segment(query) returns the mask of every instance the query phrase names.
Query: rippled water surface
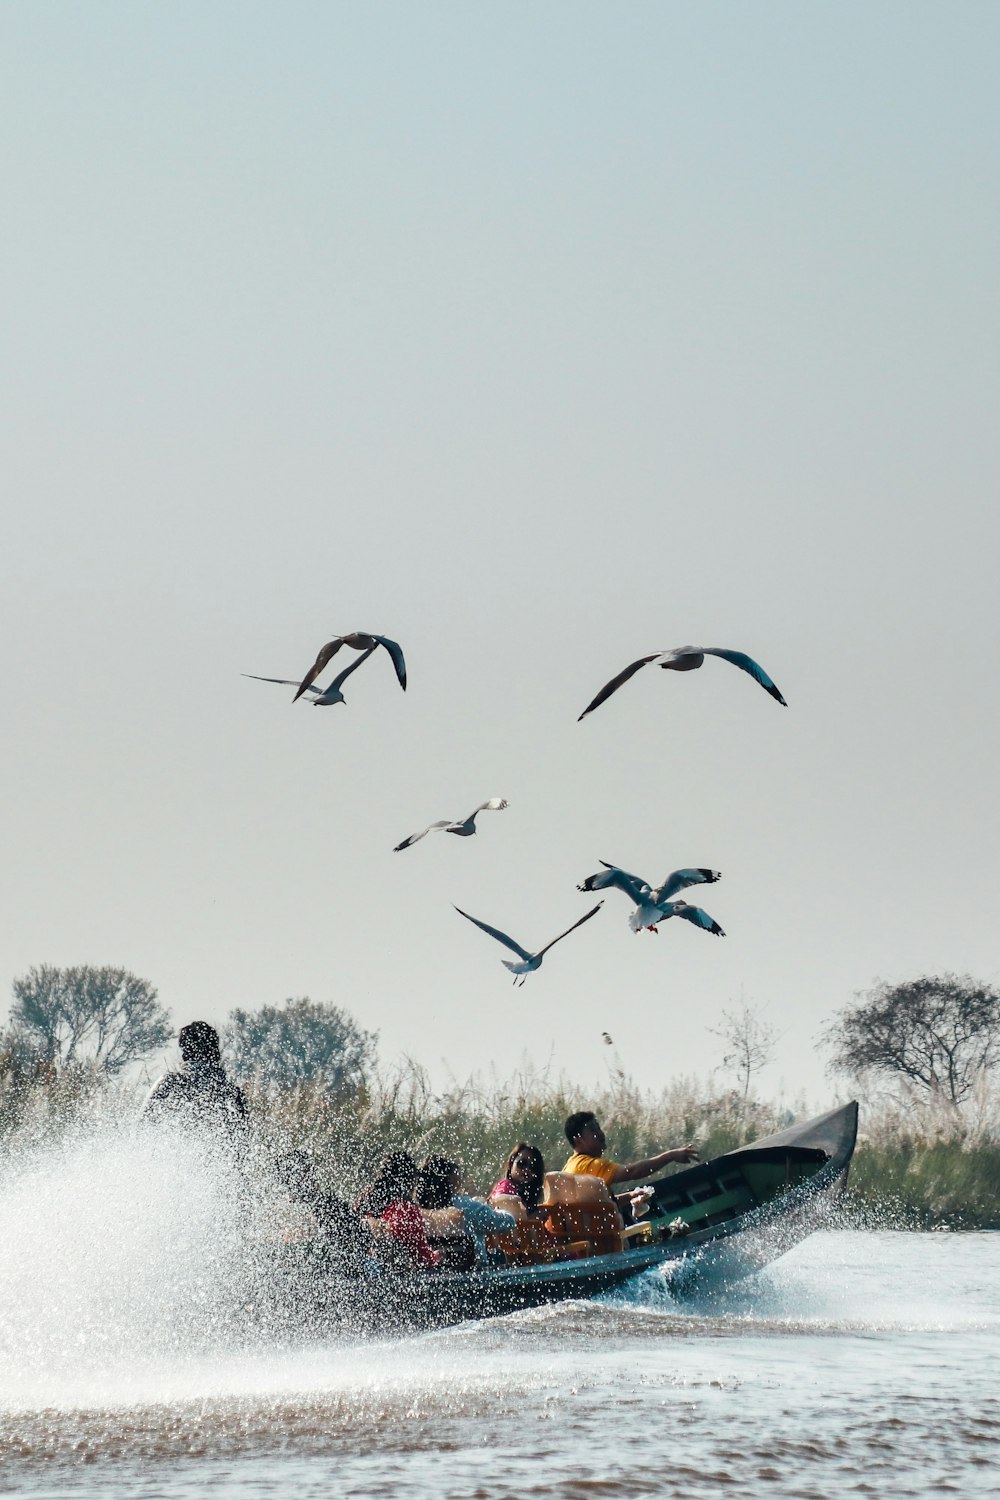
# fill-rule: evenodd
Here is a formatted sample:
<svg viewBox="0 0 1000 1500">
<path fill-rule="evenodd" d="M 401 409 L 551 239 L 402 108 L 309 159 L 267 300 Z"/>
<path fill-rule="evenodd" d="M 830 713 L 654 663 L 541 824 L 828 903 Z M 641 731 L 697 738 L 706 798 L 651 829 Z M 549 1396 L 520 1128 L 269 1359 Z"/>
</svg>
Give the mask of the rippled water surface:
<svg viewBox="0 0 1000 1500">
<path fill-rule="evenodd" d="M 23 1234 L 1 1248 L 6 1318 L 0 1337 L 0 1491 L 26 1494 L 172 1497 L 296 1495 L 525 1497 L 708 1496 L 731 1490 L 754 1496 L 1000 1494 L 1000 1234 L 819 1233 L 751 1282 L 678 1304 L 655 1273 L 603 1303 L 571 1303 L 392 1342 L 259 1343 L 248 1352 L 170 1338 L 172 1297 L 198 1304 L 192 1284 L 173 1285 L 166 1302 L 148 1306 L 148 1272 L 159 1289 L 168 1279 L 148 1243 L 142 1268 L 131 1263 L 137 1244 L 123 1201 L 118 1224 L 99 1218 L 63 1238 L 62 1276 L 38 1245 L 35 1275 Z M 183 1258 L 184 1245 L 166 1238 L 158 1254 Z M 120 1248 L 117 1262 L 102 1234 Z M 87 1318 L 96 1298 L 102 1316 Z"/>
</svg>

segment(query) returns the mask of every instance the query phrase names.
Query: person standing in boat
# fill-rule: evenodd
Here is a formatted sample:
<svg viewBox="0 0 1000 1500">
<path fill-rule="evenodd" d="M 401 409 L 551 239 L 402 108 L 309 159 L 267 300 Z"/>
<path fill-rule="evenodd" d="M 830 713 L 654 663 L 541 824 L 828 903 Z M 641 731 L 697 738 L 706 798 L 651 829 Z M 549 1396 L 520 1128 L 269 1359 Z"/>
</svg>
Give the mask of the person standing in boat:
<svg viewBox="0 0 1000 1500">
<path fill-rule="evenodd" d="M 215 1028 L 203 1021 L 195 1021 L 181 1028 L 177 1038 L 183 1064 L 180 1069 L 163 1075 L 153 1086 L 143 1106 L 142 1119 L 159 1123 L 172 1123 L 214 1133 L 235 1145 L 244 1146 L 249 1139 L 249 1112 L 243 1091 L 228 1079 L 222 1064 L 219 1036 Z"/>
<path fill-rule="evenodd" d="M 640 1181 L 654 1175 L 671 1163 L 690 1163 L 698 1160 L 698 1152 L 693 1144 L 665 1151 L 653 1156 L 630 1163 L 621 1164 L 605 1156 L 607 1141 L 596 1115 L 591 1111 L 580 1111 L 570 1116 L 565 1123 L 565 1133 L 573 1152 L 562 1169 L 565 1174 L 594 1176 L 604 1182 L 609 1189 Z M 638 1206 L 634 1201 L 636 1194 L 623 1194 L 615 1198 L 628 1223 Z"/>
</svg>

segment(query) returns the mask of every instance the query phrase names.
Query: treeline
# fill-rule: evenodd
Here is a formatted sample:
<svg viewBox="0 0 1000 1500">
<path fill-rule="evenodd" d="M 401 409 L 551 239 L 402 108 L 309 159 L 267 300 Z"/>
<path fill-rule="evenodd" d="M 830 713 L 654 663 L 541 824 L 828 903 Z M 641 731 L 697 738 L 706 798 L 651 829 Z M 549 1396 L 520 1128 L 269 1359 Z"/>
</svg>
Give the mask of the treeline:
<svg viewBox="0 0 1000 1500">
<path fill-rule="evenodd" d="M 340 1007 L 300 997 L 253 1011 L 233 1010 L 222 1029 L 227 1066 L 247 1091 L 264 1149 L 309 1149 L 331 1187 L 353 1194 L 385 1152 L 402 1147 L 418 1156 L 439 1152 L 461 1161 L 472 1188 L 488 1191 L 513 1144 L 522 1139 L 538 1145 L 550 1165 L 559 1167 L 567 1154 L 562 1122 L 576 1109 L 589 1106 L 600 1114 L 615 1155 L 631 1160 L 692 1139 L 708 1158 L 817 1112 L 801 1101 L 791 1109 L 755 1098 L 755 1074 L 768 1062 L 777 1036 L 749 1007 L 727 1014 L 719 1030 L 736 1088 L 720 1089 L 710 1081 L 676 1080 L 658 1094 L 641 1091 L 611 1061 L 606 1087 L 583 1094 L 568 1081 L 537 1072 L 490 1085 L 473 1081 L 437 1092 L 415 1062 L 389 1072 L 377 1065 L 376 1039 Z M 970 981 L 944 975 L 893 988 L 881 985 L 839 1014 L 825 1033 L 836 1063 L 864 1083 L 861 1132 L 844 1211 L 849 1221 L 888 1228 L 1000 1228 L 1000 1106 L 994 1082 L 1000 1035 L 1000 995 Z M 173 1029 L 151 986 L 122 970 L 57 970 L 42 966 L 16 982 L 8 1027 L 0 1036 L 0 1140 L 10 1153 L 114 1122 L 129 1129 L 148 1078 L 136 1077 L 138 1064 L 168 1043 Z"/>
</svg>

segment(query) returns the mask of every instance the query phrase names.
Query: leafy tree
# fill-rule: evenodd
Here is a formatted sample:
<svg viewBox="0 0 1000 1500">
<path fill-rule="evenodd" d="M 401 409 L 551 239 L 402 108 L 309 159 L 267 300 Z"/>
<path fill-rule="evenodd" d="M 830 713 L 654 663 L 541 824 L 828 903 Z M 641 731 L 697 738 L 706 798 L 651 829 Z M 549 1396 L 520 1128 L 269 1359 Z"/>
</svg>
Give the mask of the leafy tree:
<svg viewBox="0 0 1000 1500">
<path fill-rule="evenodd" d="M 777 1029 L 761 1019 L 751 1007 L 744 1003 L 739 1011 L 723 1011 L 721 1025 L 716 1028 L 707 1028 L 711 1034 L 720 1038 L 727 1046 L 729 1050 L 722 1060 L 722 1067 L 735 1071 L 742 1085 L 743 1099 L 748 1097 L 752 1076 L 772 1061 L 779 1036 Z"/>
<path fill-rule="evenodd" d="M 924 977 L 894 985 L 880 984 L 839 1013 L 824 1035 L 832 1051 L 831 1070 L 857 1075 L 871 1072 L 898 1076 L 958 1107 L 982 1075 L 1000 1062 L 1000 993 L 965 976 L 945 975 Z"/>
<path fill-rule="evenodd" d="M 40 1062 L 55 1066 L 89 1062 L 111 1076 L 163 1045 L 171 1037 L 172 1027 L 151 983 L 121 968 L 81 966 L 62 969 L 43 964 L 14 980 L 8 1043 L 28 1052 Z"/>
<path fill-rule="evenodd" d="M 283 1005 L 267 1005 L 253 1012 L 235 1008 L 229 1015 L 224 1036 L 226 1059 L 236 1077 L 253 1078 L 268 1086 L 286 1087 L 305 1082 L 319 1083 L 334 1091 L 357 1084 L 374 1058 L 377 1034 L 362 1030 L 347 1011 L 336 1005 L 303 997 L 287 999 Z"/>
</svg>

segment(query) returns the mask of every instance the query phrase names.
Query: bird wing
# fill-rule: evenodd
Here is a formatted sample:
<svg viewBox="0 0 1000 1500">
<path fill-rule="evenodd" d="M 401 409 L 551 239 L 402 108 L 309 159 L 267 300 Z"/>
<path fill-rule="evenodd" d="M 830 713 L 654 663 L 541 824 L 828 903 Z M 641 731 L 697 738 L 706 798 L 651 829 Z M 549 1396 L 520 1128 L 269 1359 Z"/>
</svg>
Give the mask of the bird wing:
<svg viewBox="0 0 1000 1500">
<path fill-rule="evenodd" d="M 602 901 L 580 918 L 569 928 L 548 943 L 535 957 L 541 958 L 552 947 L 571 932 L 594 916 L 601 908 L 604 903 Z"/>
<path fill-rule="evenodd" d="M 726 935 L 720 926 L 704 909 L 681 902 L 676 904 L 670 915 L 680 917 L 716 935 Z"/>
<path fill-rule="evenodd" d="M 377 647 L 373 645 L 365 650 L 337 675 L 325 691 L 329 693 L 332 689 L 339 689 L 349 676 L 371 656 Z"/>
<path fill-rule="evenodd" d="M 774 682 L 761 666 L 752 658 L 744 653 L 723 648 L 700 648 L 705 655 L 710 654 L 728 661 L 748 673 L 774 698 L 783 706 L 787 706 L 786 701 Z"/>
<path fill-rule="evenodd" d="M 720 872 L 702 868 L 687 868 L 674 871 L 667 876 L 660 888 L 653 893 L 658 903 L 670 900 L 682 890 L 699 883 L 713 883 L 721 878 Z"/>
<path fill-rule="evenodd" d="M 480 811 L 489 810 L 503 810 L 508 807 L 508 803 L 506 799 L 498 798 L 492 798 L 478 805 L 468 817 L 466 820 L 456 820 L 456 826 L 461 825 L 463 821 L 466 823 L 473 823 L 476 817 Z"/>
<path fill-rule="evenodd" d="M 578 718 L 578 722 L 602 704 L 622 685 L 627 681 L 642 667 L 663 654 L 656 652 L 634 661 L 603 687 Z"/>
<path fill-rule="evenodd" d="M 344 642 L 342 637 L 336 637 L 321 648 L 312 666 L 298 686 L 294 701 L 309 688 L 328 663 L 340 649 Z"/>
<path fill-rule="evenodd" d="M 260 676 L 256 674 L 240 674 L 245 677 L 253 679 L 281 685 L 285 685 L 298 686 L 294 680 L 278 679 Z M 318 693 L 318 689 L 312 687 L 307 690 Z M 297 692 L 296 697 L 299 697 Z"/>
<path fill-rule="evenodd" d="M 394 848 L 394 852 L 398 852 L 408 847 L 423 838 L 431 831 L 452 826 L 450 820 L 439 820 L 429 825 L 422 830 L 408 837 Z"/>
<path fill-rule="evenodd" d="M 514 940 L 499 930 L 471 916 L 455 906 L 456 911 L 479 928 L 499 941 L 526 961 L 530 960 L 534 956 L 529 953 Z"/>
<path fill-rule="evenodd" d="M 402 650 L 398 643 L 383 636 L 376 635 L 372 637 L 376 642 L 384 647 L 391 657 L 400 686 L 405 692 L 407 684 L 407 680 L 405 662 Z"/>
<path fill-rule="evenodd" d="M 650 891 L 648 884 L 640 878 L 602 860 L 603 871 L 589 877 L 576 888 L 582 891 L 594 891 L 613 887 L 621 890 L 638 905 Z"/>
</svg>

